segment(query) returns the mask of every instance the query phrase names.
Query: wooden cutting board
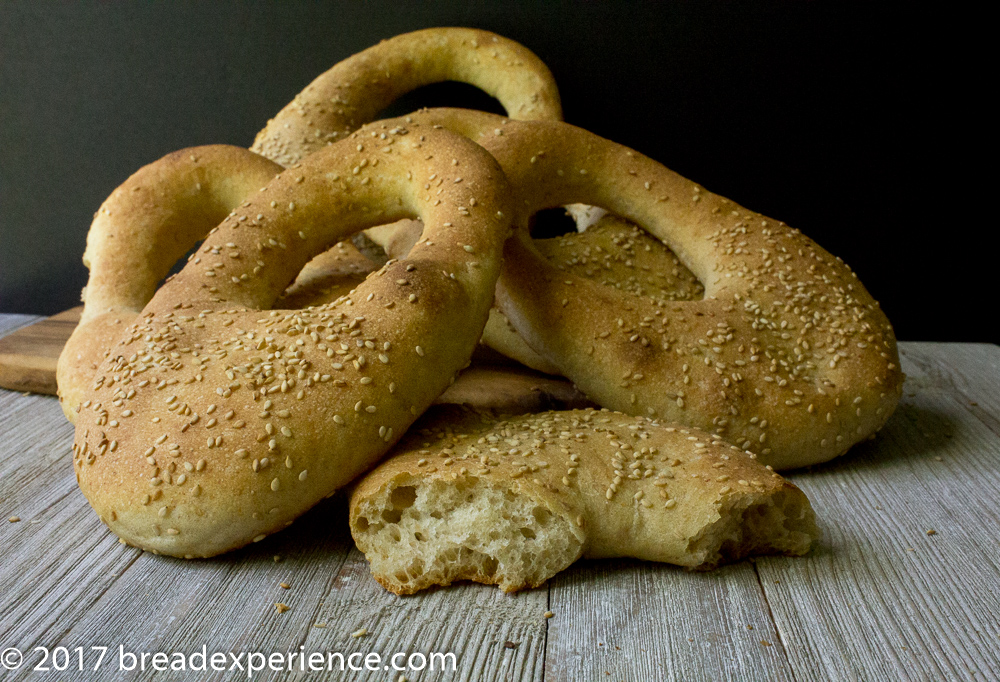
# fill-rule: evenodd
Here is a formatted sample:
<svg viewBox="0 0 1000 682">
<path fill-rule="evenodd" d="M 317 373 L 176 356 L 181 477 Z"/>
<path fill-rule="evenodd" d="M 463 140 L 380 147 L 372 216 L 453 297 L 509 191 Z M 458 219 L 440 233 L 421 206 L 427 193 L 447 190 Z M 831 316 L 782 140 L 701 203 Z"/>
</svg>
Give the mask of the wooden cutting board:
<svg viewBox="0 0 1000 682">
<path fill-rule="evenodd" d="M 476 361 L 438 398 L 437 403 L 459 404 L 506 413 L 534 412 L 550 409 L 569 409 L 594 405 L 567 380 L 539 373 L 519 365 L 497 363 L 510 361 L 494 353 L 488 355 L 483 353 L 486 364 Z M 0 388 L 52 395 L 57 395 L 56 364 L 61 351 L 78 323 L 83 308 L 80 306 L 28 325 L 0 339 Z"/>
<path fill-rule="evenodd" d="M 24 327 L 0 339 L 0 387 L 13 390 L 56 395 L 56 364 L 61 351 L 78 323 L 83 307 L 79 306 Z"/>
</svg>

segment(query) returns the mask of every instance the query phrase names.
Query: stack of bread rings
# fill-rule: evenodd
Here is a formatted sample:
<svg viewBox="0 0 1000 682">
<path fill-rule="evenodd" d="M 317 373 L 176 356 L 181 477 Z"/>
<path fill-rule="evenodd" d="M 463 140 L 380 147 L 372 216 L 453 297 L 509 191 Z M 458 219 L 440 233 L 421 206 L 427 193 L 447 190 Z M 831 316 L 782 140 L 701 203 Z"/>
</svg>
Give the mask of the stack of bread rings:
<svg viewBox="0 0 1000 682">
<path fill-rule="evenodd" d="M 152 552 L 187 558 L 208 557 L 259 541 L 289 525 L 322 499 L 350 486 L 350 530 L 380 584 L 398 594 L 469 579 L 511 591 L 539 585 L 581 557 L 632 557 L 703 569 L 758 553 L 806 554 L 819 534 L 805 494 L 775 471 L 825 462 L 878 431 L 895 408 L 903 385 L 893 332 L 886 316 L 847 266 L 798 231 L 715 195 L 639 153 L 563 122 L 558 93 L 549 69 L 525 47 L 487 31 L 444 27 L 399 36 L 348 58 L 317 78 L 261 130 L 250 150 L 214 144 L 177 151 L 139 170 L 110 195 L 94 217 L 83 260 L 90 270 L 82 319 L 59 360 L 58 381 L 63 410 L 75 424 L 74 465 L 79 486 L 101 519 L 124 542 Z M 457 109 L 430 109 L 392 120 L 372 120 L 395 99 L 419 86 L 446 80 L 469 82 L 497 98 L 509 116 Z M 531 237 L 536 213 L 560 206 L 574 214 L 579 231 L 549 239 Z M 168 277 L 174 264 L 188 253 L 184 268 Z"/>
</svg>

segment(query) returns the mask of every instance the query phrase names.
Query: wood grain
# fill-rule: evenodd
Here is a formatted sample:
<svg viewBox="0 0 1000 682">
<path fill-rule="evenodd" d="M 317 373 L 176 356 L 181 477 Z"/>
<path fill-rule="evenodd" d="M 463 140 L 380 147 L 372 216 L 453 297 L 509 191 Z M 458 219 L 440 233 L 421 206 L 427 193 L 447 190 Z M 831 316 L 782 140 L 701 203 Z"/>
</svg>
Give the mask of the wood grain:
<svg viewBox="0 0 1000 682">
<path fill-rule="evenodd" d="M 456 673 L 438 677 L 407 674 L 412 679 L 440 679 L 470 681 L 541 680 L 545 648 L 548 589 L 544 587 L 514 595 L 505 595 L 496 588 L 473 584 L 460 584 L 407 597 L 396 596 L 384 590 L 371 578 L 367 561 L 355 548 L 329 587 L 315 619 L 326 628 L 313 628 L 305 642 L 306 650 L 354 650 L 428 652 L 455 652 L 458 662 Z M 359 640 L 353 640 L 349 634 L 363 627 L 372 634 Z"/>
<path fill-rule="evenodd" d="M 902 358 L 907 361 L 908 375 L 907 392 L 912 393 L 922 389 L 948 392 L 962 399 L 967 408 L 996 434 L 1000 435 L 1000 347 L 992 344 L 946 344 L 926 343 L 906 343 L 901 352 Z"/>
<path fill-rule="evenodd" d="M 140 553 L 123 547 L 100 523 L 77 488 L 71 462 L 72 426 L 65 420 L 57 401 L 50 397 L 28 396 L 0 390 L 0 444 L 0 548 L 0 642 L 4 646 L 17 646 L 26 651 L 35 645 L 51 643 L 53 632 L 62 632 L 66 625 L 79 619 Z M 10 523 L 9 517 L 21 519 Z"/>
<path fill-rule="evenodd" d="M 823 522 L 825 541 L 807 562 L 763 557 L 755 563 L 797 680 L 917 680 L 996 679 L 1000 666 L 997 650 L 1000 634 L 998 590 L 1000 586 L 1000 518 L 996 502 L 1000 497 L 1000 445 L 996 435 L 974 417 L 957 398 L 932 386 L 907 385 L 905 401 L 876 440 L 857 447 L 839 461 L 792 477 L 809 497 Z M 904 371 L 917 371 L 905 360 Z"/>
<path fill-rule="evenodd" d="M 673 566 L 632 561 L 583 562 L 551 580 L 550 607 L 554 614 L 550 622 L 546 655 L 545 678 L 553 680 L 745 680 L 795 680 L 778 637 L 752 564 L 746 562 L 705 573 L 688 572 Z"/>
<path fill-rule="evenodd" d="M 72 431 L 54 398 L 0 391 L 0 647 L 120 645 L 139 651 L 211 650 L 413 652 L 450 651 L 458 657 L 455 674 L 407 673 L 409 680 L 873 680 L 988 680 L 1000 678 L 1000 348 L 970 344 L 902 344 L 904 368 L 909 375 L 902 406 L 880 435 L 837 461 L 790 476 L 811 498 L 826 536 L 809 558 L 762 558 L 709 573 L 691 573 L 668 566 L 632 561 L 580 562 L 552 580 L 549 586 L 511 597 L 491 587 L 466 584 L 400 598 L 385 591 L 370 578 L 368 565 L 348 537 L 343 496 L 326 501 L 285 531 L 248 548 L 214 560 L 188 562 L 146 554 L 119 544 L 97 519 L 76 487 L 70 459 Z M 66 673 L 34 674 L 28 665 L 3 679 L 77 680 Z M 31 316 L 0 315 L 0 335 L 34 321 Z M 268 674 L 254 679 L 369 679 L 365 677 Z M 127 675 L 134 680 L 185 680 L 192 676 L 148 672 Z M 121 680 L 116 669 L 87 673 L 87 680 Z M 237 679 L 232 673 L 204 673 L 198 679 Z M 380 671 L 369 678 L 395 681 L 399 674 Z M 350 634 L 363 626 L 371 634 L 355 639 Z M 278 614 L 275 601 L 292 607 Z"/>
<path fill-rule="evenodd" d="M 0 388 L 51 395 L 56 395 L 56 364 L 63 347 L 77 325 L 83 308 L 80 306 L 22 327 L 0 339 Z"/>
</svg>

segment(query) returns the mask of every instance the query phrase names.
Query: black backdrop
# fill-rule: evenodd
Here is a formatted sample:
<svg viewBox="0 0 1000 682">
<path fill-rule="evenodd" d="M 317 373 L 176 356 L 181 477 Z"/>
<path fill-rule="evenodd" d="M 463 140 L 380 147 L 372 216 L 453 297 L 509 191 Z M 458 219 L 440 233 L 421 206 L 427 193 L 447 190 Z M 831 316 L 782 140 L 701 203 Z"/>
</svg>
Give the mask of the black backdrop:
<svg viewBox="0 0 1000 682">
<path fill-rule="evenodd" d="M 990 300 L 992 248 L 983 242 L 990 210 L 975 198 L 978 174 L 953 159 L 951 150 L 984 144 L 977 131 L 977 92 L 956 84 L 958 67 L 945 19 L 904 5 L 793 2 L 723 3 L 516 3 L 444 1 L 432 4 L 385 1 L 332 3 L 0 3 L 0 312 L 53 313 L 76 304 L 87 273 L 80 260 L 92 214 L 111 190 L 140 166 L 180 147 L 210 143 L 249 145 L 258 129 L 314 77 L 347 56 L 395 34 L 435 25 L 467 25 L 495 31 L 529 46 L 550 66 L 560 86 L 566 119 L 652 156 L 708 188 L 799 228 L 850 264 L 887 311 L 901 339 L 998 341 L 982 302 Z M 433 87 L 406 99 L 406 105 L 491 104 L 461 88 Z"/>
</svg>

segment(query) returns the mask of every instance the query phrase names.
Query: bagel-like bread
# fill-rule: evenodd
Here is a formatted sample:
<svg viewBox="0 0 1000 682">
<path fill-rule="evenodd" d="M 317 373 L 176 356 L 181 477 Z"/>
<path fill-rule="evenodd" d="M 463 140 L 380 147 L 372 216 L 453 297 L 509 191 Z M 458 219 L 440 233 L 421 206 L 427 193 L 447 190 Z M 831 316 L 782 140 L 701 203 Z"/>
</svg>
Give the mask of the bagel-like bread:
<svg viewBox="0 0 1000 682">
<path fill-rule="evenodd" d="M 505 246 L 505 265 L 497 287 L 496 305 L 530 347 L 603 407 L 696 426 L 754 452 L 778 470 L 829 461 L 881 428 L 898 403 L 903 382 L 893 329 L 878 305 L 848 266 L 798 231 L 712 193 L 637 152 L 565 123 L 513 121 L 481 112 L 439 109 L 423 111 L 381 126 L 406 125 L 408 121 L 444 126 L 478 141 L 498 159 L 516 193 L 516 224 L 523 227 L 536 211 L 577 202 L 599 206 L 638 225 L 666 244 L 705 287 L 704 298 L 690 301 L 655 300 L 561 271 L 541 254 L 523 228 Z"/>
<path fill-rule="evenodd" d="M 542 119 L 561 120 L 562 114 L 558 91 L 551 73 L 542 61 L 524 46 L 491 32 L 467 28 L 430 28 L 396 36 L 343 60 L 318 77 L 277 114 L 257 136 L 251 149 L 286 166 L 343 137 L 374 119 L 384 109 L 401 96 L 422 86 L 445 81 L 458 81 L 474 85 L 497 99 L 512 119 Z"/>
<path fill-rule="evenodd" d="M 156 552 L 182 557 L 212 556 L 278 531 L 319 501 L 372 465 L 447 386 L 456 372 L 467 363 L 485 323 L 510 226 L 509 189 L 498 165 L 481 147 L 447 131 L 409 125 L 409 130 L 361 131 L 288 169 L 245 201 L 207 237 L 202 249 L 213 257 L 193 260 L 158 291 L 101 364 L 76 420 L 74 464 L 80 488 L 103 521 L 127 543 Z M 404 261 L 390 261 L 337 304 L 306 310 L 268 310 L 306 263 L 334 243 L 363 228 L 418 215 L 428 227 L 421 242 Z M 446 181 L 432 192 L 424 188 L 437 177 Z"/>
<path fill-rule="evenodd" d="M 360 481 L 350 499 L 350 526 L 353 537 L 370 562 L 372 574 L 386 589 L 401 595 L 463 579 L 499 585 L 506 593 L 539 585 L 580 558 L 632 557 L 703 569 L 754 554 L 805 554 L 818 534 L 810 504 L 801 490 L 755 460 L 754 456 L 701 431 L 607 411 L 579 410 L 518 416 L 502 421 L 451 408 L 424 419 L 412 428 L 391 457 Z"/>
<path fill-rule="evenodd" d="M 63 350 L 57 364 L 57 387 L 62 408 L 70 422 L 75 420 L 76 411 L 93 379 L 94 373 L 113 340 L 117 339 L 150 300 L 171 267 L 238 205 L 284 169 L 280 166 L 245 149 L 226 145 L 209 145 L 176 151 L 140 169 L 114 190 L 96 213 L 89 232 L 83 261 L 91 273 L 83 295 L 84 308 L 80 321 Z M 209 257 L 207 252 L 195 258 Z"/>
</svg>

